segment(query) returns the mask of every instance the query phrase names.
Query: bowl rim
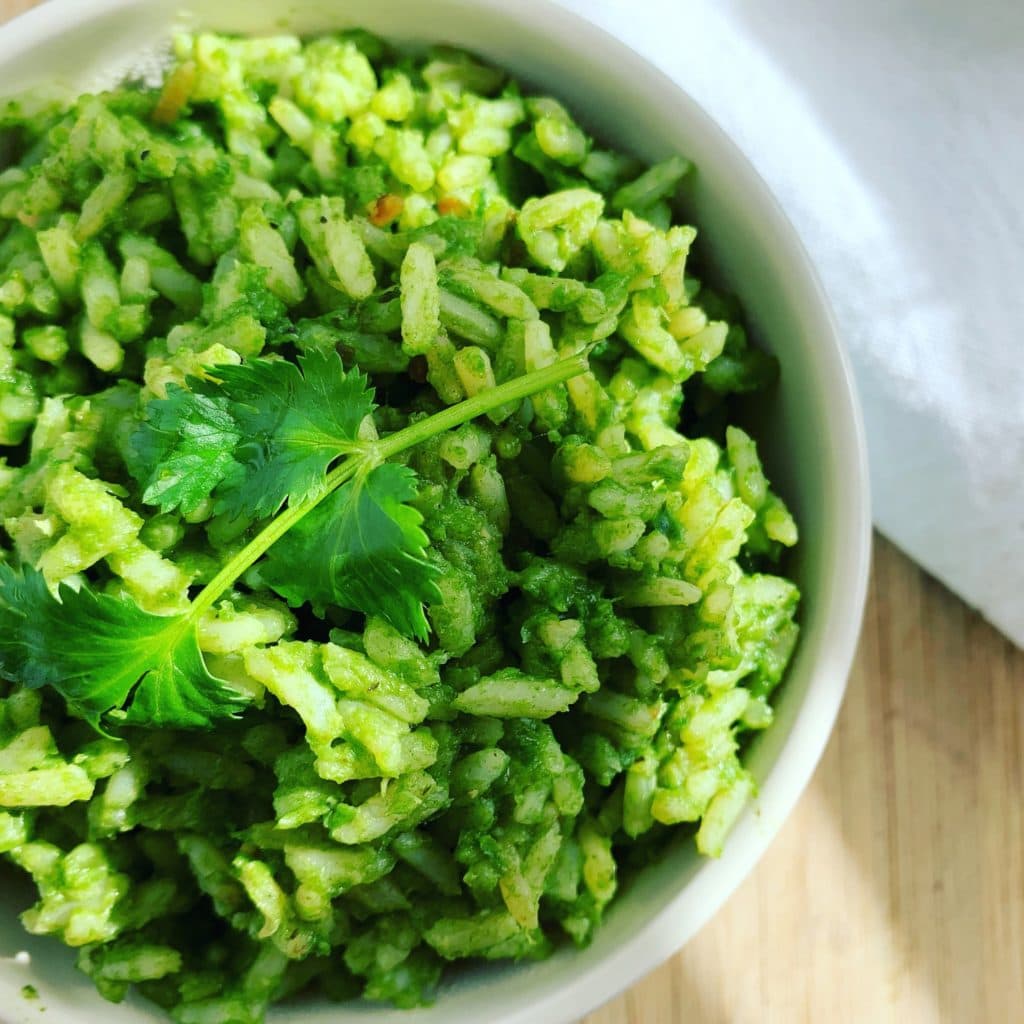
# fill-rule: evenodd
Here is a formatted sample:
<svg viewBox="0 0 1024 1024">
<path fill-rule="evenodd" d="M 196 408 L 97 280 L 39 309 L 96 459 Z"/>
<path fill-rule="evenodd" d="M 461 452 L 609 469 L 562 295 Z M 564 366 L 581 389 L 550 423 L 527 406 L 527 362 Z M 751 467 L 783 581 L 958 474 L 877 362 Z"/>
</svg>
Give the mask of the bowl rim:
<svg viewBox="0 0 1024 1024">
<path fill-rule="evenodd" d="M 642 923 L 627 940 L 538 999 L 491 1018 L 504 1024 L 553 1024 L 581 1017 L 632 985 L 681 948 L 711 918 L 762 858 L 809 783 L 832 734 L 855 655 L 867 596 L 871 549 L 871 523 L 866 436 L 854 375 L 829 299 L 802 240 L 772 191 L 737 143 L 664 68 L 578 10 L 565 7 L 559 0 L 520 0 L 511 11 L 502 0 L 451 0 L 475 11 L 498 12 L 528 24 L 542 21 L 553 36 L 572 40 L 571 47 L 585 49 L 597 40 L 656 81 L 712 138 L 751 193 L 791 271 L 793 293 L 801 294 L 828 360 L 829 396 L 838 419 L 847 475 L 843 501 L 838 502 L 837 534 L 846 540 L 825 553 L 837 581 L 830 616 L 820 628 L 832 637 L 811 668 L 808 689 L 774 763 L 760 785 L 756 809 L 748 808 L 743 817 L 762 816 L 758 829 L 746 830 L 740 843 L 736 828 L 721 859 L 702 867 L 682 890 Z M 35 46 L 67 34 L 98 17 L 133 8 L 143 8 L 161 0 L 47 0 L 5 22 L 0 37 L 0 66 Z M 713 871 L 714 878 L 699 905 L 688 902 L 684 927 L 679 925 L 679 912 L 688 892 Z M 344 8 L 339 4 L 339 23 L 345 20 Z"/>
</svg>

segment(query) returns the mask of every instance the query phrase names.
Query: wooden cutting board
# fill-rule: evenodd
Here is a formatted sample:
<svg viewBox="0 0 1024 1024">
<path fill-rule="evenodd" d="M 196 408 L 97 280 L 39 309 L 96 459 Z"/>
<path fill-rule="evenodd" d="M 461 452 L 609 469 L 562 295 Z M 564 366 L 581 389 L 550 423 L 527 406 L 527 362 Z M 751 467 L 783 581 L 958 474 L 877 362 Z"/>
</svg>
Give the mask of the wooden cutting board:
<svg viewBox="0 0 1024 1024">
<path fill-rule="evenodd" d="M 594 1024 L 1024 1024 L 1024 655 L 886 542 L 879 539 L 861 648 L 835 735 L 810 789 L 757 870 L 695 940 L 633 989 L 584 1020 Z M 0 23 L 33 6 L 36 0 L 0 0 Z"/>
</svg>

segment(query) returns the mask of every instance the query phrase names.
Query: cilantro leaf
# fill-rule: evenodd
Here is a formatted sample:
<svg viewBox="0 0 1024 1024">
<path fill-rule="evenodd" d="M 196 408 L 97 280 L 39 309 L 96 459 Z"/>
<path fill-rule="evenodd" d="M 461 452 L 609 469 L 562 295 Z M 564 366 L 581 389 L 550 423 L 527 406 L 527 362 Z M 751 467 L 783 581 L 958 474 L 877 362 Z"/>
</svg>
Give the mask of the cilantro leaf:
<svg viewBox="0 0 1024 1024">
<path fill-rule="evenodd" d="M 294 504 L 313 497 L 322 485 L 326 470 L 335 459 L 353 450 L 361 422 L 374 409 L 372 392 L 362 372 L 346 372 L 335 351 L 311 351 L 294 362 L 258 359 L 237 366 L 221 365 L 210 369 L 216 380 L 189 379 L 189 389 L 169 388 L 167 398 L 150 401 L 141 428 L 132 436 L 130 470 L 144 487 L 143 500 L 167 510 L 179 507 L 188 515 L 207 495 L 214 494 L 217 510 L 238 517 L 260 519 L 277 512 L 286 500 Z"/>
<path fill-rule="evenodd" d="M 217 492 L 219 510 L 260 519 L 276 512 L 287 499 L 294 504 L 312 497 L 320 490 L 327 468 L 338 456 L 351 452 L 362 420 L 374 410 L 373 393 L 364 374 L 354 370 L 346 373 L 337 352 L 311 352 L 298 358 L 298 365 L 284 360 L 254 360 L 238 366 L 218 367 L 215 372 L 220 381 L 218 391 L 228 400 L 243 440 L 235 454 L 236 464 Z"/>
<path fill-rule="evenodd" d="M 186 515 L 191 515 L 236 466 L 234 453 L 242 437 L 223 397 L 208 395 L 170 385 L 166 398 L 150 402 L 146 411 L 146 420 L 131 436 L 128 447 L 129 469 L 144 487 L 142 501 L 159 506 L 164 513 L 179 508 Z"/>
<path fill-rule="evenodd" d="M 54 598 L 40 572 L 27 566 L 20 572 L 0 563 L 0 675 L 32 690 L 48 684 L 66 699 L 69 710 L 99 728 L 101 718 L 110 711 L 112 719 L 137 724 L 191 728 L 210 728 L 217 719 L 234 715 L 248 702 L 244 696 L 207 671 L 195 635 L 185 616 L 166 617 L 149 614 L 131 602 L 95 592 L 85 585 L 79 591 L 62 584 Z"/>
<path fill-rule="evenodd" d="M 416 497 L 416 475 L 407 467 L 387 462 L 345 483 L 271 547 L 261 573 L 265 581 L 295 607 L 309 601 L 318 615 L 330 604 L 384 618 L 402 633 L 426 640 L 429 629 L 422 604 L 440 600 L 435 581 L 437 569 L 424 558 L 428 539 L 421 527 L 421 514 L 407 503 Z"/>
</svg>

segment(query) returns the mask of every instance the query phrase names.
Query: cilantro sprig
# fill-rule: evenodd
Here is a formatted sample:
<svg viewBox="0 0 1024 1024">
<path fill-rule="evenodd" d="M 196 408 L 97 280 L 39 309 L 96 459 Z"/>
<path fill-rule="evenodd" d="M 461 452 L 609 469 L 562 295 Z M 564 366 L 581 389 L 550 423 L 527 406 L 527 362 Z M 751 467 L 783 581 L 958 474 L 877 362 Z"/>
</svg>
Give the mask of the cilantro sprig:
<svg viewBox="0 0 1024 1024">
<path fill-rule="evenodd" d="M 575 376 L 588 368 L 582 352 L 468 399 L 383 438 L 361 437 L 360 427 L 373 410 L 373 394 L 362 374 L 344 369 L 337 355 L 308 356 L 296 365 L 283 360 L 257 360 L 238 367 L 215 367 L 209 379 L 169 390 L 168 398 L 150 402 L 142 428 L 132 441 L 131 469 L 142 483 L 146 503 L 187 513 L 211 495 L 223 511 L 256 519 L 276 513 L 246 545 L 227 561 L 180 615 L 162 616 L 147 613 L 128 598 L 62 585 L 53 593 L 37 570 L 0 564 L 0 675 L 31 688 L 50 686 L 65 698 L 71 711 L 99 728 L 122 724 L 203 728 L 239 713 L 247 698 L 208 670 L 198 644 L 197 623 L 254 563 L 270 552 L 265 567 L 266 580 L 293 604 L 310 602 L 317 611 L 331 604 L 382 617 L 404 632 L 425 639 L 429 628 L 422 605 L 438 597 L 420 514 L 410 503 L 416 496 L 415 474 L 390 460 L 436 435 Z"/>
</svg>

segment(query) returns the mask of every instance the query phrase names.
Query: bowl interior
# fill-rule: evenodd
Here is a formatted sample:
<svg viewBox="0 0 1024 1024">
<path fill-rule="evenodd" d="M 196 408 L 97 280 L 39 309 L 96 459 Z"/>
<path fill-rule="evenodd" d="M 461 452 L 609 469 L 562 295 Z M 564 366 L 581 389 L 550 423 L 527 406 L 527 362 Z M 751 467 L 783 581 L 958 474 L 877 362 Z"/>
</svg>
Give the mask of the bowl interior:
<svg viewBox="0 0 1024 1024">
<path fill-rule="evenodd" d="M 789 568 L 805 592 L 802 641 L 777 704 L 777 723 L 755 743 L 748 760 L 762 788 L 757 801 L 736 827 L 719 862 L 701 861 L 687 843 L 639 877 L 612 909 L 592 946 L 583 952 L 564 951 L 546 962 L 469 971 L 443 992 L 436 1008 L 410 1013 L 369 1006 L 278 1008 L 272 1019 L 313 1024 L 372 1018 L 376 1024 L 567 1021 L 581 1015 L 658 964 L 699 928 L 750 870 L 797 799 L 821 754 L 841 698 L 859 627 L 868 565 L 869 522 L 863 438 L 850 378 L 826 304 L 801 247 L 765 187 L 733 145 L 687 96 L 627 47 L 548 0 L 528 0 L 509 6 L 498 0 L 434 0 L 428 5 L 399 0 L 261 0 L 222 0 L 202 11 L 183 12 L 177 0 L 56 0 L 4 30 L 0 42 L 0 96 L 34 83 L 62 80 L 81 90 L 113 84 L 127 72 L 151 71 L 172 27 L 185 24 L 238 32 L 313 32 L 356 24 L 404 43 L 445 41 L 474 50 L 560 98 L 602 137 L 648 160 L 682 152 L 699 167 L 689 196 L 702 262 L 741 297 L 758 342 L 776 354 L 783 366 L 779 390 L 756 414 L 769 473 L 791 504 L 802 528 L 802 542 Z M 28 890 L 8 882 L 0 897 L 0 1020 L 7 1024 L 38 1020 L 39 1003 L 25 1001 L 18 992 L 28 982 L 39 988 L 42 1003 L 64 1023 L 150 1021 L 155 1014 L 145 1003 L 105 1004 L 72 966 L 74 956 L 55 942 L 26 937 L 14 915 L 28 904 Z M 7 960 L 24 949 L 31 962 Z"/>
</svg>

